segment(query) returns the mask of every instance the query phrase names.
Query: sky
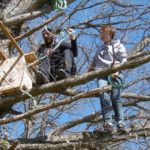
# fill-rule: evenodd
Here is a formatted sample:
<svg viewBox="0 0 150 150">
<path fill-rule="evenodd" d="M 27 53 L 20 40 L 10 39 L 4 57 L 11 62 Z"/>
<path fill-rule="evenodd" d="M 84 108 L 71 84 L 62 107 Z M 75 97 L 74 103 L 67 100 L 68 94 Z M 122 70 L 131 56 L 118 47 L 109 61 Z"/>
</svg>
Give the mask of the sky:
<svg viewBox="0 0 150 150">
<path fill-rule="evenodd" d="M 76 110 L 74 113 L 69 111 L 67 111 L 62 115 L 59 118 L 59 123 L 61 124 L 83 116 L 88 115 L 99 110 L 100 108 L 100 102 L 98 98 L 93 98 L 89 99 L 84 99 L 80 102 L 81 106 L 82 107 L 79 107 L 80 105 L 75 105 L 72 109 L 73 111 Z M 123 40 L 125 46 L 128 52 L 131 50 L 135 43 L 140 40 L 141 34 L 143 34 L 143 30 L 138 30 L 133 36 L 133 33 L 129 31 L 130 32 L 127 32 Z M 82 22 L 89 19 L 89 16 L 91 16 L 98 11 L 92 10 L 85 10 L 80 12 L 73 16 L 73 17 L 70 21 L 65 24 L 66 26 L 70 26 L 77 23 L 78 22 Z M 149 63 L 145 66 L 145 70 L 142 69 L 144 68 L 140 66 L 138 70 L 133 70 L 133 72 L 129 73 L 126 79 L 127 83 L 135 79 L 135 78 L 138 72 L 141 77 L 143 73 L 147 70 L 148 73 L 150 70 Z M 21 122 L 19 122 L 15 127 L 14 124 L 10 124 L 11 128 L 15 128 L 14 132 L 12 133 L 14 138 L 21 134 L 24 129 L 24 128 Z M 80 46 L 83 42 L 86 46 L 87 45 L 91 46 L 91 44 L 95 39 L 93 41 L 93 37 L 91 37 L 84 35 L 85 36 L 81 36 L 78 40 L 78 45 Z M 93 88 L 97 87 L 96 86 L 96 80 L 94 80 L 83 86 L 81 88 L 79 85 L 79 90 L 85 90 Z M 31 22 L 29 22 L 29 27 L 32 28 L 38 24 L 42 23 L 46 18 L 44 17 L 39 17 L 39 18 Z M 140 4 L 145 5 L 150 5 L 150 1 L 148 0 L 131 0 L 129 1 L 138 5 Z M 24 44 L 27 40 L 28 39 L 24 39 L 20 44 L 23 49 L 27 52 L 30 50 L 29 43 Z M 77 74 L 81 74 L 86 72 L 89 65 L 92 59 L 92 57 L 88 61 L 86 66 Z M 38 35 L 37 36 L 36 41 L 37 45 L 43 43 L 43 41 L 40 34 L 34 33 Z M 86 29 L 88 30 L 84 30 L 89 34 L 94 34 L 98 33 L 98 31 L 93 29 Z M 74 5 L 80 1 L 78 0 L 75 3 L 67 8 L 66 13 L 68 10 L 68 12 L 74 7 L 76 6 Z M 119 30 L 119 34 L 118 32 L 117 34 L 117 38 L 121 38 L 122 37 L 121 30 Z M 94 57 L 94 55 L 96 51 L 96 47 L 92 48 L 94 49 L 90 55 Z M 76 60 L 77 65 L 78 63 L 82 64 L 82 63 L 84 59 L 78 60 L 78 57 Z M 95 42 L 100 46 L 101 42 L 98 37 Z M 85 57 L 82 50 L 80 48 L 79 55 Z M 143 82 L 136 85 L 140 88 L 144 87 L 143 86 Z M 126 25 L 124 25 L 116 26 L 120 29 L 126 27 L 124 26 Z M 111 21 L 119 21 L 117 20 L 121 18 L 112 18 Z M 79 129 L 83 129 L 85 128 L 85 124 L 79 127 Z M 127 90 L 131 92 L 133 91 L 137 90 L 132 88 Z M 75 29 L 77 36 L 79 33 L 79 29 Z M 147 21 L 147 18 L 150 18 L 150 16 L 146 16 L 145 20 L 143 21 Z M 60 23 L 58 22 L 50 26 L 55 27 L 55 24 Z M 103 22 L 97 21 L 93 22 L 96 23 L 101 23 Z M 132 24 L 129 25 L 131 26 L 135 24 L 139 22 L 135 22 Z M 103 24 L 104 23 L 105 23 L 109 20 L 104 20 Z M 56 113 L 58 111 L 53 110 L 53 113 Z M 47 15 L 49 17 L 54 13 Z M 132 145 L 133 148 L 135 148 L 135 145 Z M 147 89 L 147 94 L 149 91 L 149 89 Z M 138 12 L 143 10 L 137 10 Z M 137 12 L 135 10 L 135 16 Z M 126 0 L 122 0 L 125 1 L 126 3 Z M 145 33 L 148 34 L 148 33 L 149 32 Z M 102 11 L 104 10 L 99 10 Z M 122 20 L 124 19 L 123 17 Z M 138 95 L 138 90 L 137 93 Z"/>
</svg>

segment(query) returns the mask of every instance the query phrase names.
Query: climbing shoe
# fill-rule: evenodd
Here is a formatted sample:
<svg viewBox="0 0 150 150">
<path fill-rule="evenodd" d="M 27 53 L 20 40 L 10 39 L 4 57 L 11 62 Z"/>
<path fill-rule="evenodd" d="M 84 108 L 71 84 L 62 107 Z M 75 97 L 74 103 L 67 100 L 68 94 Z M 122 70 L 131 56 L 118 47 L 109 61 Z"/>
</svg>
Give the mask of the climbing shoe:
<svg viewBox="0 0 150 150">
<path fill-rule="evenodd" d="M 69 77 L 69 75 L 65 70 L 61 69 L 59 69 L 57 73 L 56 79 L 64 79 L 68 77 Z"/>
<path fill-rule="evenodd" d="M 113 130 L 113 126 L 111 122 L 105 122 L 103 125 L 104 131 L 106 132 L 110 132 L 110 134 Z"/>
<path fill-rule="evenodd" d="M 40 85 L 44 84 L 49 83 L 49 80 L 43 72 L 39 71 L 38 70 L 35 74 L 36 81 L 36 85 Z"/>
<path fill-rule="evenodd" d="M 126 129 L 124 124 L 122 123 L 118 123 L 117 126 L 117 132 L 122 133 L 126 133 Z"/>
</svg>

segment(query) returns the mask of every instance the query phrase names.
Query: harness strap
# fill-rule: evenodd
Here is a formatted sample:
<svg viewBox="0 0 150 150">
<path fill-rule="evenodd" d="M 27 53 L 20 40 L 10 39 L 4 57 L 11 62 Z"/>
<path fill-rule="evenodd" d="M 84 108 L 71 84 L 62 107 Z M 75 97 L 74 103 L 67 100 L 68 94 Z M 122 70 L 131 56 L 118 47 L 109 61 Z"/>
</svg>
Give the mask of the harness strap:
<svg viewBox="0 0 150 150">
<path fill-rule="evenodd" d="M 113 88 L 123 88 L 124 87 L 124 83 L 122 78 L 120 77 L 115 78 L 114 80 L 110 74 L 107 79 L 109 84 L 112 85 Z"/>
<path fill-rule="evenodd" d="M 62 10 L 67 8 L 67 1 L 65 0 L 56 0 L 55 3 L 55 9 L 58 10 Z"/>
</svg>

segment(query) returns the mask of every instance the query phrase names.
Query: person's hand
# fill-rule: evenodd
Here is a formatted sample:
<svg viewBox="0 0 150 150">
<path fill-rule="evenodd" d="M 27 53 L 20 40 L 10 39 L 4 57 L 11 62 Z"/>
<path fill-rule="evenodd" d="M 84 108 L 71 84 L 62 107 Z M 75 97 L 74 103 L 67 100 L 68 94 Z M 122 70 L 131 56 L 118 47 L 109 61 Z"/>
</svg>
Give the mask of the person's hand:
<svg viewBox="0 0 150 150">
<path fill-rule="evenodd" d="M 66 30 L 71 39 L 71 40 L 75 40 L 76 38 L 75 33 L 74 35 L 75 31 L 71 28 L 67 28 L 67 30 Z"/>
<path fill-rule="evenodd" d="M 117 78 L 119 76 L 119 72 L 114 72 L 116 73 L 112 73 L 111 75 L 113 79 Z M 115 67 L 119 66 L 121 64 L 118 62 L 114 62 L 112 65 Z"/>
<path fill-rule="evenodd" d="M 117 78 L 119 76 L 119 72 L 114 72 L 116 73 L 112 73 L 111 75 L 113 79 Z"/>
<path fill-rule="evenodd" d="M 53 52 L 53 50 L 54 49 L 51 48 L 47 49 L 46 54 L 49 56 L 51 56 Z"/>
</svg>

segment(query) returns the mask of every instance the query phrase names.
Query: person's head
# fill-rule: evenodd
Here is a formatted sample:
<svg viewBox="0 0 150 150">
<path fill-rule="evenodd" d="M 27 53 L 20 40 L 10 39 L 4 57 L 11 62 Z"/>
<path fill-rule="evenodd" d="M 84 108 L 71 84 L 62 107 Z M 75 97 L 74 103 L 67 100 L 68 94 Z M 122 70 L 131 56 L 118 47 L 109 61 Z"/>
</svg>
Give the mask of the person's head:
<svg viewBox="0 0 150 150">
<path fill-rule="evenodd" d="M 43 30 L 42 33 L 43 38 L 46 44 L 52 44 L 54 42 L 56 34 L 55 36 L 54 32 L 49 28 L 47 28 Z"/>
<path fill-rule="evenodd" d="M 110 24 L 108 25 L 104 25 L 101 27 L 101 31 L 100 35 L 101 39 L 105 42 L 103 43 L 110 43 L 113 39 L 115 34 L 116 28 L 110 25 Z"/>
</svg>

